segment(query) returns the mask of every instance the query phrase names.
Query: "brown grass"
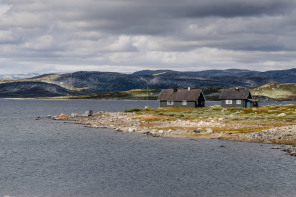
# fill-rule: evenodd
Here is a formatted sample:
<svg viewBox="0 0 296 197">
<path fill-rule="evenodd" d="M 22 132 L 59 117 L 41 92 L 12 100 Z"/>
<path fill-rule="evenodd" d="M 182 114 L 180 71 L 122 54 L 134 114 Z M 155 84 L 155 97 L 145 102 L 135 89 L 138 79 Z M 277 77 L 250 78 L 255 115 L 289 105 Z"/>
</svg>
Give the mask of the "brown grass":
<svg viewBox="0 0 296 197">
<path fill-rule="evenodd" d="M 219 133 L 224 132 L 248 133 L 257 132 L 275 127 L 278 127 L 294 125 L 296 124 L 296 105 L 271 105 L 255 108 L 223 108 L 219 106 L 196 108 L 161 108 L 142 111 L 138 113 L 148 116 L 140 118 L 144 121 L 150 122 L 157 121 L 175 121 L 176 119 L 198 121 L 203 121 L 207 122 L 210 118 L 216 121 L 219 117 L 223 119 L 219 122 L 226 125 L 225 126 L 215 127 L 209 127 L 214 131 Z M 278 115 L 285 112 L 285 116 L 280 116 Z"/>
</svg>

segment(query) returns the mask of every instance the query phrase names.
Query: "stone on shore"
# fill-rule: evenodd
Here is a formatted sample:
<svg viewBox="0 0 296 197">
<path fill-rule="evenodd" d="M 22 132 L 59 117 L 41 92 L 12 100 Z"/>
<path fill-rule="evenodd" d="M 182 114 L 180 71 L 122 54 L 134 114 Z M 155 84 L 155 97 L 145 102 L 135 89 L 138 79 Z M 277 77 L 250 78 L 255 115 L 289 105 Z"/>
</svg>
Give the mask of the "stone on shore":
<svg viewBox="0 0 296 197">
<path fill-rule="evenodd" d="M 93 111 L 91 110 L 87 110 L 84 115 L 87 116 L 92 116 L 93 115 Z"/>
</svg>

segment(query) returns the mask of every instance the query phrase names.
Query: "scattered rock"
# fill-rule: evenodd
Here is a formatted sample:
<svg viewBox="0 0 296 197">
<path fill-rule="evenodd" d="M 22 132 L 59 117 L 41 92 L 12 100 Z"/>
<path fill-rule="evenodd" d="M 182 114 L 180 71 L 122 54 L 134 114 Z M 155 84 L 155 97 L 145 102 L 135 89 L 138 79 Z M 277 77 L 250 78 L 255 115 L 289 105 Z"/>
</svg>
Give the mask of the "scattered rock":
<svg viewBox="0 0 296 197">
<path fill-rule="evenodd" d="M 241 138 L 244 139 L 244 138 L 252 141 L 263 141 L 267 143 L 270 143 L 275 142 L 278 140 L 289 140 L 293 138 L 296 138 L 296 126 L 294 125 L 295 126 L 290 126 L 271 128 L 273 129 L 264 130 L 260 132 L 243 135 L 241 135 Z"/>
<path fill-rule="evenodd" d="M 292 156 L 296 156 L 296 147 L 292 147 L 290 148 L 285 149 L 283 150 L 287 152 Z"/>
<path fill-rule="evenodd" d="M 214 131 L 212 129 L 208 128 L 207 129 L 207 133 L 210 134 L 214 134 Z"/>
<path fill-rule="evenodd" d="M 276 116 L 281 117 L 286 116 L 286 114 L 285 113 L 281 113 Z"/>
<path fill-rule="evenodd" d="M 199 130 L 194 130 L 193 133 L 201 133 L 201 131 Z"/>
<path fill-rule="evenodd" d="M 132 127 L 128 128 L 128 132 L 136 132 L 136 128 L 130 128 Z"/>
<path fill-rule="evenodd" d="M 270 149 L 282 149 L 279 147 L 273 147 Z"/>
<path fill-rule="evenodd" d="M 72 113 L 71 116 L 72 118 L 77 117 L 77 114 L 76 113 Z"/>
<path fill-rule="evenodd" d="M 142 134 L 147 135 L 149 135 L 153 137 L 158 137 L 160 136 L 156 134 L 148 131 L 149 132 L 145 132 Z"/>
<path fill-rule="evenodd" d="M 118 128 L 113 129 L 117 132 L 123 132 Z"/>
<path fill-rule="evenodd" d="M 85 116 L 92 116 L 93 115 L 93 111 L 92 110 L 88 110 L 85 112 Z"/>
</svg>

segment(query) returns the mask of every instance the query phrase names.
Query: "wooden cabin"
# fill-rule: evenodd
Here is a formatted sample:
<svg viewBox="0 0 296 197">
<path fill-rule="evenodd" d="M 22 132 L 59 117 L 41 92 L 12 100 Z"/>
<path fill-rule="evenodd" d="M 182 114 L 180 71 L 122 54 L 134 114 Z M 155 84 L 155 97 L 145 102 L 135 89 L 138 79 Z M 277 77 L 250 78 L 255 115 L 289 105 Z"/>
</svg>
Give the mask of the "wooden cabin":
<svg viewBox="0 0 296 197">
<path fill-rule="evenodd" d="M 160 107 L 174 107 L 187 108 L 204 107 L 205 105 L 205 99 L 204 97 L 201 89 L 193 88 L 188 87 L 190 88 L 182 89 L 178 89 L 176 88 L 172 89 L 168 89 L 162 90 L 158 98 L 160 102 Z"/>
<path fill-rule="evenodd" d="M 223 90 L 220 96 L 221 104 L 222 107 L 239 107 L 243 108 L 258 107 L 258 102 L 255 100 L 253 100 L 250 92 L 248 89 L 236 87 L 236 88 L 227 89 Z"/>
</svg>

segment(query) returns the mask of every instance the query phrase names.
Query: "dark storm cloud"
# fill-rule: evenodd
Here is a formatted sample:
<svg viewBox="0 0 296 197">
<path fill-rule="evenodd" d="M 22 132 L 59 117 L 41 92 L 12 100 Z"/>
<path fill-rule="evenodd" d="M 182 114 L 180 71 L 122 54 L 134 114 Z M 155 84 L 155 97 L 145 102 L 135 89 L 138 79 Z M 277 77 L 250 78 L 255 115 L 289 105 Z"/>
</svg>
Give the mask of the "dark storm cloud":
<svg viewBox="0 0 296 197">
<path fill-rule="evenodd" d="M 176 8 L 174 13 L 178 13 L 182 16 L 191 17 L 207 17 L 211 16 L 222 17 L 242 17 L 249 16 L 268 15 L 272 15 L 285 14 L 291 10 L 290 3 L 286 1 L 244 1 L 246 2 L 240 1 L 213 1 L 205 3 L 204 5 L 197 5 L 181 6 L 181 8 Z"/>
<path fill-rule="evenodd" d="M 162 0 L 156 1 L 135 1 L 131 0 L 129 1 L 102 1 L 89 3 L 85 3 L 84 6 L 75 6 L 75 4 L 71 5 L 72 10 L 66 13 L 62 12 L 61 15 L 65 20 L 74 21 L 89 21 L 89 24 L 84 27 L 87 29 L 97 29 L 101 31 L 106 31 L 118 34 L 126 33 L 129 34 L 160 34 L 175 31 L 180 28 L 186 19 L 196 19 L 201 20 L 207 17 L 225 18 L 238 17 L 255 17 L 281 15 L 285 15 L 289 13 L 294 9 L 294 5 L 293 1 L 282 0 L 284 1 L 268 0 L 257 1 L 251 0 L 247 1 L 227 0 L 222 1 L 218 0 L 199 1 L 193 0 L 177 1 L 173 0 L 167 1 Z"/>
<path fill-rule="evenodd" d="M 176 0 L 62 0 L 41 1 L 37 0 L 0 0 L 0 59 L 1 73 L 6 64 L 11 69 L 14 61 L 17 71 L 23 65 L 30 65 L 31 70 L 49 70 L 51 64 L 54 70 L 79 70 L 83 69 L 96 70 L 107 69 L 115 71 L 144 69 L 149 68 L 172 68 L 188 70 L 220 67 L 225 68 L 242 68 L 247 65 L 251 69 L 257 69 L 256 62 L 261 64 L 263 69 L 276 68 L 277 64 L 285 65 L 289 68 L 295 66 L 295 52 L 296 12 L 294 0 Z"/>
</svg>

